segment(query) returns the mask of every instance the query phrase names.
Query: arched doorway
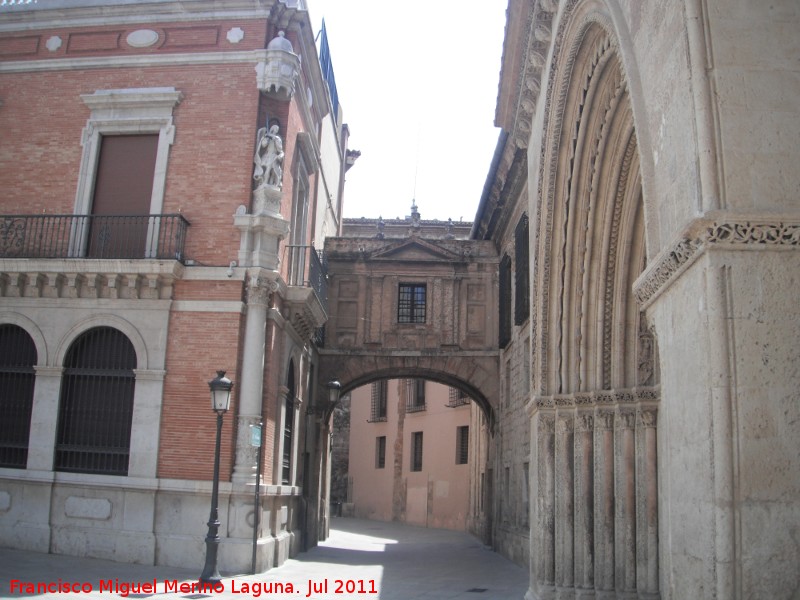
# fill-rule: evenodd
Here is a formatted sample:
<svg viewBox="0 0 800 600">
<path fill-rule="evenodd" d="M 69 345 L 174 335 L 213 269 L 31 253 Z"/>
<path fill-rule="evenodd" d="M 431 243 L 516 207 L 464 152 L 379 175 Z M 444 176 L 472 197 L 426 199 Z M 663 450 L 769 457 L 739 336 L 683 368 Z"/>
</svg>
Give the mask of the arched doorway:
<svg viewBox="0 0 800 600">
<path fill-rule="evenodd" d="M 534 397 L 532 407 L 531 597 L 537 597 L 584 588 L 610 594 L 659 594 L 656 427 L 659 393 L 655 340 L 633 296 L 632 285 L 647 263 L 639 153 L 629 90 L 612 28 L 604 17 L 587 8 L 563 15 L 558 40 L 545 107 L 544 149 L 539 168 L 539 189 L 532 196 L 533 303 L 532 348 Z"/>
</svg>

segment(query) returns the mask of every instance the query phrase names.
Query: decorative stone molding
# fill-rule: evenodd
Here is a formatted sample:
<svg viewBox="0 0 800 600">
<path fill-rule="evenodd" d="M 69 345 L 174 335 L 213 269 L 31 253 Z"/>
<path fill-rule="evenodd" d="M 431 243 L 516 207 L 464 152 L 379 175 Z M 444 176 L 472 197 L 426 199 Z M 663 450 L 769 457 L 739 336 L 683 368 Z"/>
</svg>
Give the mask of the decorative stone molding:
<svg viewBox="0 0 800 600">
<path fill-rule="evenodd" d="M 76 266 L 76 261 L 69 261 L 69 266 L 63 260 L 40 261 L 24 270 L 16 270 L 16 262 L 4 261 L 0 265 L 0 297 L 70 299 L 161 300 L 172 298 L 174 281 L 179 278 L 183 267 L 177 263 L 152 263 L 148 261 L 87 260 L 80 260 L 81 272 L 68 271 Z M 21 260 L 19 267 L 24 267 Z"/>
<path fill-rule="evenodd" d="M 157 43 L 159 39 L 159 33 L 151 29 L 139 29 L 129 33 L 126 37 L 127 44 L 135 48 L 142 48 L 151 46 Z"/>
<path fill-rule="evenodd" d="M 673 280 L 689 265 L 691 260 L 695 257 L 701 245 L 701 241 L 684 239 L 678 241 L 672 248 L 665 252 L 651 264 L 634 284 L 634 295 L 641 308 L 645 309 L 660 292 L 667 282 Z"/>
<path fill-rule="evenodd" d="M 232 44 L 236 44 L 240 42 L 244 39 L 245 35 L 244 30 L 239 27 L 232 27 L 226 34 L 226 38 L 228 42 Z"/>
<path fill-rule="evenodd" d="M 800 224 L 782 221 L 773 222 L 755 218 L 736 220 L 730 217 L 724 221 L 702 218 L 694 221 L 687 227 L 684 234 L 671 246 L 659 254 L 650 264 L 634 284 L 634 295 L 642 310 L 646 309 L 671 284 L 700 256 L 711 247 L 722 247 L 748 250 L 761 249 L 765 247 L 776 249 L 797 249 L 800 245 Z"/>
<path fill-rule="evenodd" d="M 708 243 L 732 244 L 753 244 L 773 246 L 800 246 L 800 224 L 780 223 L 755 223 L 747 221 L 736 223 L 713 223 L 707 230 L 707 239 Z"/>
<path fill-rule="evenodd" d="M 657 403 L 660 398 L 660 387 L 648 387 L 614 390 L 604 390 L 552 396 L 536 396 L 531 405 L 531 412 L 541 409 L 569 409 L 619 405 L 634 405 L 638 403 Z"/>
<path fill-rule="evenodd" d="M 270 41 L 262 59 L 256 66 L 257 80 L 257 88 L 266 94 L 275 96 L 279 99 L 288 100 L 292 97 L 295 91 L 295 85 L 300 69 L 301 64 L 300 57 L 294 53 L 291 42 L 285 38 L 284 32 L 280 31 L 277 37 Z"/>
<path fill-rule="evenodd" d="M 54 35 L 49 38 L 46 42 L 46 48 L 51 52 L 55 52 L 60 49 L 63 43 L 62 39 L 58 36 Z"/>
<path fill-rule="evenodd" d="M 303 340 L 310 340 L 316 330 L 327 322 L 327 315 L 315 292 L 312 288 L 300 286 L 289 286 L 286 295 L 286 300 L 289 313 L 288 319 L 292 326 Z"/>
<path fill-rule="evenodd" d="M 92 112 L 83 130 L 81 143 L 83 147 L 79 172 L 74 214 L 90 214 L 102 135 L 155 133 L 159 135 L 156 156 L 153 184 L 149 214 L 158 214 L 162 212 L 170 147 L 174 143 L 175 130 L 172 113 L 183 97 L 181 92 L 172 87 L 154 87 L 152 88 L 108 89 L 98 90 L 91 94 L 82 94 L 81 99 Z"/>
</svg>

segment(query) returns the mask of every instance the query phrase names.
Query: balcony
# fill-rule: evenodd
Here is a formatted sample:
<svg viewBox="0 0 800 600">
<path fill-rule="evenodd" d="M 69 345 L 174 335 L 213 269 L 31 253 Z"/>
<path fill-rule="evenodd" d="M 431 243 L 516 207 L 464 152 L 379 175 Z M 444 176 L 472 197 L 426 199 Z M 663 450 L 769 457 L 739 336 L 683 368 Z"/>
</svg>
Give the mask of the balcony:
<svg viewBox="0 0 800 600">
<path fill-rule="evenodd" d="M 0 258 L 76 259 L 140 259 L 175 260 L 183 262 L 187 228 L 190 223 L 180 214 L 163 214 L 159 215 L 116 216 L 74 215 L 0 215 Z"/>
<path fill-rule="evenodd" d="M 288 278 L 289 289 L 287 298 L 291 307 L 293 325 L 303 335 L 312 339 L 316 344 L 322 346 L 324 339 L 323 325 L 327 319 L 328 306 L 327 287 L 327 270 L 322 253 L 317 251 L 313 246 L 287 245 L 285 249 L 285 260 L 289 267 Z"/>
</svg>

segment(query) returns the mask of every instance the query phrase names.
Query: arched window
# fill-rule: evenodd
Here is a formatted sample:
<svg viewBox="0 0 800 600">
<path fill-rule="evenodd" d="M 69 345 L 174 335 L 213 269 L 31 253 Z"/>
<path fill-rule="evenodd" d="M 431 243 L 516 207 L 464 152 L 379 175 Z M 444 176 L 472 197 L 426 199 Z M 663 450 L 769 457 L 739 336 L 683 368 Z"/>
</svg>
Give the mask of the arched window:
<svg viewBox="0 0 800 600">
<path fill-rule="evenodd" d="M 136 355 L 130 340 L 118 330 L 108 327 L 97 327 L 87 331 L 74 341 L 66 356 L 61 390 L 55 461 L 55 470 L 75 472 L 127 475 L 128 466 L 135 381 Z"/>
<path fill-rule="evenodd" d="M 37 362 L 38 356 L 34 342 L 25 330 L 15 325 L 0 325 L 0 467 L 26 468 L 35 378 L 34 366 Z"/>
</svg>

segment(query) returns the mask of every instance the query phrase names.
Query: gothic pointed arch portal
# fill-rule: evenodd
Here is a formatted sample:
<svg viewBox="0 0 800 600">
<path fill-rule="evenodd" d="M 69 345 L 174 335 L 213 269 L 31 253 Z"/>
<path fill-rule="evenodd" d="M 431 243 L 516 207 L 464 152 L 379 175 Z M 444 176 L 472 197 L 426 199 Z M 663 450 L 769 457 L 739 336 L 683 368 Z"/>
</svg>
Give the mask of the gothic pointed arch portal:
<svg viewBox="0 0 800 600">
<path fill-rule="evenodd" d="M 656 418 L 659 395 L 655 340 L 633 296 L 632 285 L 647 263 L 639 153 L 628 86 L 612 28 L 601 16 L 585 12 L 564 15 L 556 41 L 544 109 L 543 147 L 539 167 L 539 187 L 533 199 L 532 253 L 534 257 L 532 338 L 533 348 L 532 456 L 531 549 L 531 598 L 591 589 L 609 598 L 640 594 L 659 597 L 656 443 Z"/>
</svg>

